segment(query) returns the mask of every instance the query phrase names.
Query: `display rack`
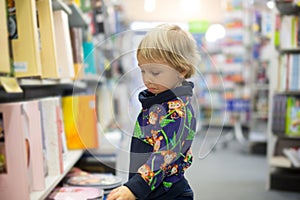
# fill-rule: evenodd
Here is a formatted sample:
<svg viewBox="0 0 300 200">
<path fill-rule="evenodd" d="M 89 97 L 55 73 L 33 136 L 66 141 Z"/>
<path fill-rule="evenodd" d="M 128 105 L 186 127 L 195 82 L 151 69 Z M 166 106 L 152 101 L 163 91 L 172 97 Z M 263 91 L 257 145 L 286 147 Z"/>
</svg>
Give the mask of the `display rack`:
<svg viewBox="0 0 300 200">
<path fill-rule="evenodd" d="M 201 115 L 204 126 L 209 125 L 213 120 L 214 124 L 219 123 L 219 126 L 230 125 L 233 127 L 236 122 L 244 124 L 248 121 L 250 108 L 250 87 L 248 87 L 249 77 L 246 76 L 250 73 L 248 61 L 249 49 L 245 42 L 248 34 L 246 29 L 245 18 L 247 17 L 244 12 L 244 5 L 243 1 L 235 1 L 227 0 L 226 3 L 223 23 L 226 30 L 226 36 L 215 43 L 205 45 L 208 51 L 203 53 L 202 67 L 201 72 L 203 76 L 203 83 L 201 86 L 200 105 L 205 105 L 201 107 Z M 210 50 L 210 46 L 213 46 L 213 51 Z"/>
<path fill-rule="evenodd" d="M 251 67 L 251 81 L 250 85 L 251 89 L 251 111 L 249 127 L 248 140 L 249 152 L 257 154 L 266 154 L 267 148 L 267 133 L 269 105 L 269 74 L 272 55 L 270 50 L 271 46 L 272 20 L 272 15 L 271 10 L 266 5 L 265 1 L 254 1 L 252 5 L 248 6 L 249 18 L 249 24 L 251 47 L 251 61 L 250 59 Z"/>
</svg>

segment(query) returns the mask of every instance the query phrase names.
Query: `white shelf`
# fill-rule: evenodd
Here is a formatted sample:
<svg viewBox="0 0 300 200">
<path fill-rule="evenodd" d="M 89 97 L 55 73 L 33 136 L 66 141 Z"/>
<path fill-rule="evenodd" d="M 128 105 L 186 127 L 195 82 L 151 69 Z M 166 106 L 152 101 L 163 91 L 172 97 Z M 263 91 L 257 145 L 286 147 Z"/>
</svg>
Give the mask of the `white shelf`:
<svg viewBox="0 0 300 200">
<path fill-rule="evenodd" d="M 30 198 L 31 200 L 35 200 L 46 199 L 46 198 L 57 185 L 64 177 L 70 170 L 79 159 L 81 156 L 83 152 L 82 150 L 71 150 L 73 151 L 69 151 L 65 158 L 67 159 L 64 162 L 64 173 L 58 176 L 50 176 L 46 177 L 45 181 L 46 183 L 46 189 L 42 191 L 40 191 L 32 192 Z"/>
<path fill-rule="evenodd" d="M 78 88 L 85 88 L 86 86 L 86 82 L 85 84 L 84 80 L 74 80 L 66 78 L 67 79 L 50 79 L 32 78 L 22 78 L 18 79 L 19 86 L 41 86 L 58 85 L 73 85 L 77 87 Z"/>
</svg>

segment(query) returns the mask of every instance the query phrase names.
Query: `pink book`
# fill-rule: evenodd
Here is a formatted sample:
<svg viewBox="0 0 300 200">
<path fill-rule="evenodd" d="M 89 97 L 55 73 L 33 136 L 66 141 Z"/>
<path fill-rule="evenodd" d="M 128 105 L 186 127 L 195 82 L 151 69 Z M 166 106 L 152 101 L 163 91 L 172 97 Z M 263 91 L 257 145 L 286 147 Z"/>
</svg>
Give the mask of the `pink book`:
<svg viewBox="0 0 300 200">
<path fill-rule="evenodd" d="M 63 187 L 61 188 L 57 188 L 53 191 L 49 197 L 49 199 L 56 200 L 63 200 L 70 199 L 74 200 L 93 199 L 97 199 L 101 200 L 103 198 L 104 192 L 103 190 L 98 188 L 92 187 Z"/>
<path fill-rule="evenodd" d="M 23 102 L 23 107 L 26 125 L 24 125 L 28 128 L 30 148 L 31 149 L 30 154 L 30 163 L 32 170 L 32 177 L 31 182 L 32 190 L 35 191 L 44 190 L 45 188 L 44 167 L 43 152 L 42 137 L 41 122 L 41 118 L 39 106 L 39 102 L 37 101 L 26 101 L 28 102 Z"/>
<path fill-rule="evenodd" d="M 12 103 L 0 104 L 0 125 L 1 129 L 0 138 L 0 199 L 19 200 L 30 200 L 30 160 L 30 152 L 34 151 L 34 149 L 30 149 L 30 143 L 24 123 L 25 119 L 22 103 L 18 102 L 19 103 Z"/>
</svg>

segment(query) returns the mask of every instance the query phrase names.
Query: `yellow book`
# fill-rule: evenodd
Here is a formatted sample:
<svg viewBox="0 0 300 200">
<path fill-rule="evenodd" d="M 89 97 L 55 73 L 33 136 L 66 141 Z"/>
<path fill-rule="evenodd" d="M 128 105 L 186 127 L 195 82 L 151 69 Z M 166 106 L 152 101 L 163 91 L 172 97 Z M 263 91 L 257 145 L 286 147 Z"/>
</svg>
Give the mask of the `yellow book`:
<svg viewBox="0 0 300 200">
<path fill-rule="evenodd" d="M 5 1 L 0 1 L 0 42 L 1 46 L 0 51 L 0 72 L 3 73 L 10 73 L 10 65 L 9 50 L 8 35 L 7 22 L 6 9 L 6 5 Z"/>
<path fill-rule="evenodd" d="M 93 149 L 99 147 L 98 141 L 97 118 L 95 104 L 95 99 L 96 99 L 94 95 L 80 95 L 78 96 L 70 96 L 62 98 L 62 104 L 64 124 L 67 145 L 68 149 Z"/>
<path fill-rule="evenodd" d="M 15 75 L 17 77 L 22 77 L 41 76 L 42 74 L 39 44 L 38 30 L 37 26 L 36 7 L 35 0 L 17 0 L 15 1 L 17 31 L 18 37 L 12 40 L 12 44 L 14 65 Z"/>
<path fill-rule="evenodd" d="M 56 49 L 54 25 L 53 19 L 52 4 L 52 0 L 41 0 L 36 2 L 38 13 L 39 28 L 41 44 L 41 50 L 40 54 L 41 56 L 42 74 L 43 78 L 49 78 L 56 79 L 60 77 L 60 74 L 58 66 L 58 61 Z"/>
</svg>

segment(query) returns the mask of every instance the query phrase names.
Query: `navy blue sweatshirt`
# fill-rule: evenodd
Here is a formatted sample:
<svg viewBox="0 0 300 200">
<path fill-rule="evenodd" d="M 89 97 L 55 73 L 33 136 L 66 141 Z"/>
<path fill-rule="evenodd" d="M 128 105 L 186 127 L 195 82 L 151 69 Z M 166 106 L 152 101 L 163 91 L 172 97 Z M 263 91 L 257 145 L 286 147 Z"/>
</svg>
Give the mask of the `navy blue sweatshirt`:
<svg viewBox="0 0 300 200">
<path fill-rule="evenodd" d="M 188 183 L 184 177 L 184 172 L 192 164 L 192 158 L 191 145 L 195 134 L 196 122 L 193 109 L 191 103 L 191 98 L 193 94 L 193 83 L 184 81 L 182 85 L 174 89 L 168 90 L 156 95 L 153 94 L 147 90 L 142 91 L 139 95 L 139 99 L 142 105 L 142 110 L 138 116 L 135 126 L 134 132 L 131 143 L 130 166 L 129 180 L 124 185 L 130 189 L 139 200 L 148 200 L 152 199 L 159 200 L 171 199 L 181 195 L 189 187 Z"/>
</svg>

